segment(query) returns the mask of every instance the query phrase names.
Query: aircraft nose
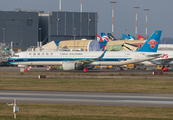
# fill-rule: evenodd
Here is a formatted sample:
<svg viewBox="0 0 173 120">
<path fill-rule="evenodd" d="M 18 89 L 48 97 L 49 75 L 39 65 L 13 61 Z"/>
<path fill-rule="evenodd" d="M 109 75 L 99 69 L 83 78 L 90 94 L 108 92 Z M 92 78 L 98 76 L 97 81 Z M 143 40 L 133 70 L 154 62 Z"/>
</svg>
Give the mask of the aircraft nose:
<svg viewBox="0 0 173 120">
<path fill-rule="evenodd" d="M 9 59 L 8 57 L 8 62 L 13 62 L 14 60 L 14 59 L 10 57 Z"/>
</svg>

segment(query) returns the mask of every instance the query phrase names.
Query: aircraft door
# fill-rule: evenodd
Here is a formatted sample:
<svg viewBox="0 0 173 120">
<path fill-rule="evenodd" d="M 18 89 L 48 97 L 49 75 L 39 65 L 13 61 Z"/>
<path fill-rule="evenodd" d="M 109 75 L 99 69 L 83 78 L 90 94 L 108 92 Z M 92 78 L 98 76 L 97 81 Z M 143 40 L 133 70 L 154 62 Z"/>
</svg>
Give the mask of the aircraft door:
<svg viewBox="0 0 173 120">
<path fill-rule="evenodd" d="M 135 55 L 135 61 L 139 61 L 139 54 L 137 52 Z"/>
</svg>

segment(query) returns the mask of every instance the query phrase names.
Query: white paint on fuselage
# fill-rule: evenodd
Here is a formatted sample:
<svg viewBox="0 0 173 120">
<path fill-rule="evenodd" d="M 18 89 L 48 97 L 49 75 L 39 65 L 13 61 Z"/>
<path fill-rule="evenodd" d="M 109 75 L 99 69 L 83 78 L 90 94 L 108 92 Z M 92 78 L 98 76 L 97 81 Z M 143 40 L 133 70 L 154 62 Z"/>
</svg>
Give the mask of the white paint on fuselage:
<svg viewBox="0 0 173 120">
<path fill-rule="evenodd" d="M 18 55 L 20 57 L 12 57 L 9 59 L 19 60 L 17 59 L 22 59 L 25 61 L 23 62 L 11 62 L 11 64 L 22 65 L 62 65 L 62 62 L 66 62 L 81 59 L 88 59 L 97 58 L 104 52 L 102 51 L 55 51 L 51 52 L 39 51 L 24 51 L 26 52 L 21 52 L 14 55 Z M 92 62 L 88 65 L 123 65 L 127 64 L 136 63 L 148 60 L 154 59 L 156 57 L 147 57 L 147 55 L 157 54 L 158 53 L 146 52 L 141 52 L 123 51 L 117 51 L 119 52 L 111 51 L 107 51 L 101 61 L 98 61 Z M 55 61 L 53 62 L 47 61 L 41 62 L 43 61 L 32 61 L 28 62 L 28 59 L 56 59 L 68 59 L 70 60 L 62 61 Z M 116 59 L 119 61 L 104 61 L 108 59 Z"/>
</svg>

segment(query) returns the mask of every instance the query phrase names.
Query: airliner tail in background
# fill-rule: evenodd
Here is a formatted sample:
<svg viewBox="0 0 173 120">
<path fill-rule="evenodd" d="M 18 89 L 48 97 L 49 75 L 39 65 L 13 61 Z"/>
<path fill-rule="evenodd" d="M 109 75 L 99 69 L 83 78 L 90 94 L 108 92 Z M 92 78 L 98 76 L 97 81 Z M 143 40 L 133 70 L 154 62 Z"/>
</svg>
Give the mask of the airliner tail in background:
<svg viewBox="0 0 173 120">
<path fill-rule="evenodd" d="M 129 40 L 126 34 L 122 34 L 123 40 Z"/>
<path fill-rule="evenodd" d="M 135 40 L 135 39 L 132 34 L 128 34 L 129 41 L 130 40 Z"/>
<path fill-rule="evenodd" d="M 148 39 L 144 44 L 139 50 L 136 51 L 138 52 L 157 52 L 158 47 L 161 35 L 162 31 L 160 30 L 156 30 Z"/>
<path fill-rule="evenodd" d="M 101 38 L 102 38 L 104 42 L 107 42 L 111 40 L 108 38 L 108 37 L 105 33 L 101 33 Z"/>
<path fill-rule="evenodd" d="M 100 42 L 104 42 L 102 38 L 97 34 L 97 41 Z"/>
<path fill-rule="evenodd" d="M 114 36 L 110 33 L 107 33 L 108 36 L 111 41 L 115 41 L 116 40 Z"/>
<path fill-rule="evenodd" d="M 138 35 L 139 40 L 146 40 L 141 36 L 143 35 Z"/>
</svg>

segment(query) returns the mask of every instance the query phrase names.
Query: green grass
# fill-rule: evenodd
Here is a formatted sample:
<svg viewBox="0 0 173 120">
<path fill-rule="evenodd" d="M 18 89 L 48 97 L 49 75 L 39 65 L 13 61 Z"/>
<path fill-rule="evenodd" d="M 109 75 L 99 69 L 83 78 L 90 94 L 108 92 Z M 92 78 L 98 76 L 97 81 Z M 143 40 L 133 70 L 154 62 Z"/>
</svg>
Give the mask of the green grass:
<svg viewBox="0 0 173 120">
<path fill-rule="evenodd" d="M 135 72 L 139 70 L 131 70 L 131 73 L 122 72 L 121 74 L 121 72 L 117 72 L 114 70 L 109 70 L 110 72 L 111 73 L 107 72 L 101 72 L 97 71 L 93 72 L 84 73 L 81 71 L 77 72 L 75 71 L 67 72 L 63 72 L 60 70 L 53 70 L 50 72 L 32 72 L 32 69 L 31 71 L 23 73 L 17 72 L 18 71 L 14 72 L 0 72 L 0 75 L 36 75 L 36 76 L 44 74 L 45 75 L 61 76 L 138 76 L 153 77 L 151 76 L 160 77 L 158 76 L 163 77 L 173 77 L 173 75 L 171 71 L 169 72 L 164 72 L 163 74 L 159 75 L 155 75 L 151 74 L 154 72 L 152 71 L 149 72 L 151 73 L 140 72 L 142 73 L 137 73 Z M 154 71 L 161 72 L 160 70 L 156 70 Z"/>
<path fill-rule="evenodd" d="M 149 107 L 130 107 L 110 106 L 106 106 L 86 105 L 61 105 L 33 104 L 17 104 L 18 107 L 19 105 L 19 111 L 17 114 L 17 119 L 20 120 L 96 120 L 94 119 L 101 120 L 105 119 L 110 120 L 140 120 L 158 120 L 169 119 L 173 119 L 173 108 L 169 108 Z M 12 107 L 7 106 L 5 103 L 0 103 L 0 120 L 9 120 L 13 119 Z"/>
<path fill-rule="evenodd" d="M 0 80 L 0 90 L 34 90 L 63 91 L 80 91 L 99 92 L 121 92 L 140 93 L 173 93 L 173 80 L 169 79 L 95 79 L 75 78 L 48 78 L 44 79 L 32 78 L 31 77 L 27 78 L 19 78 L 13 77 L 15 78 L 5 77 L 1 77 Z"/>
</svg>

